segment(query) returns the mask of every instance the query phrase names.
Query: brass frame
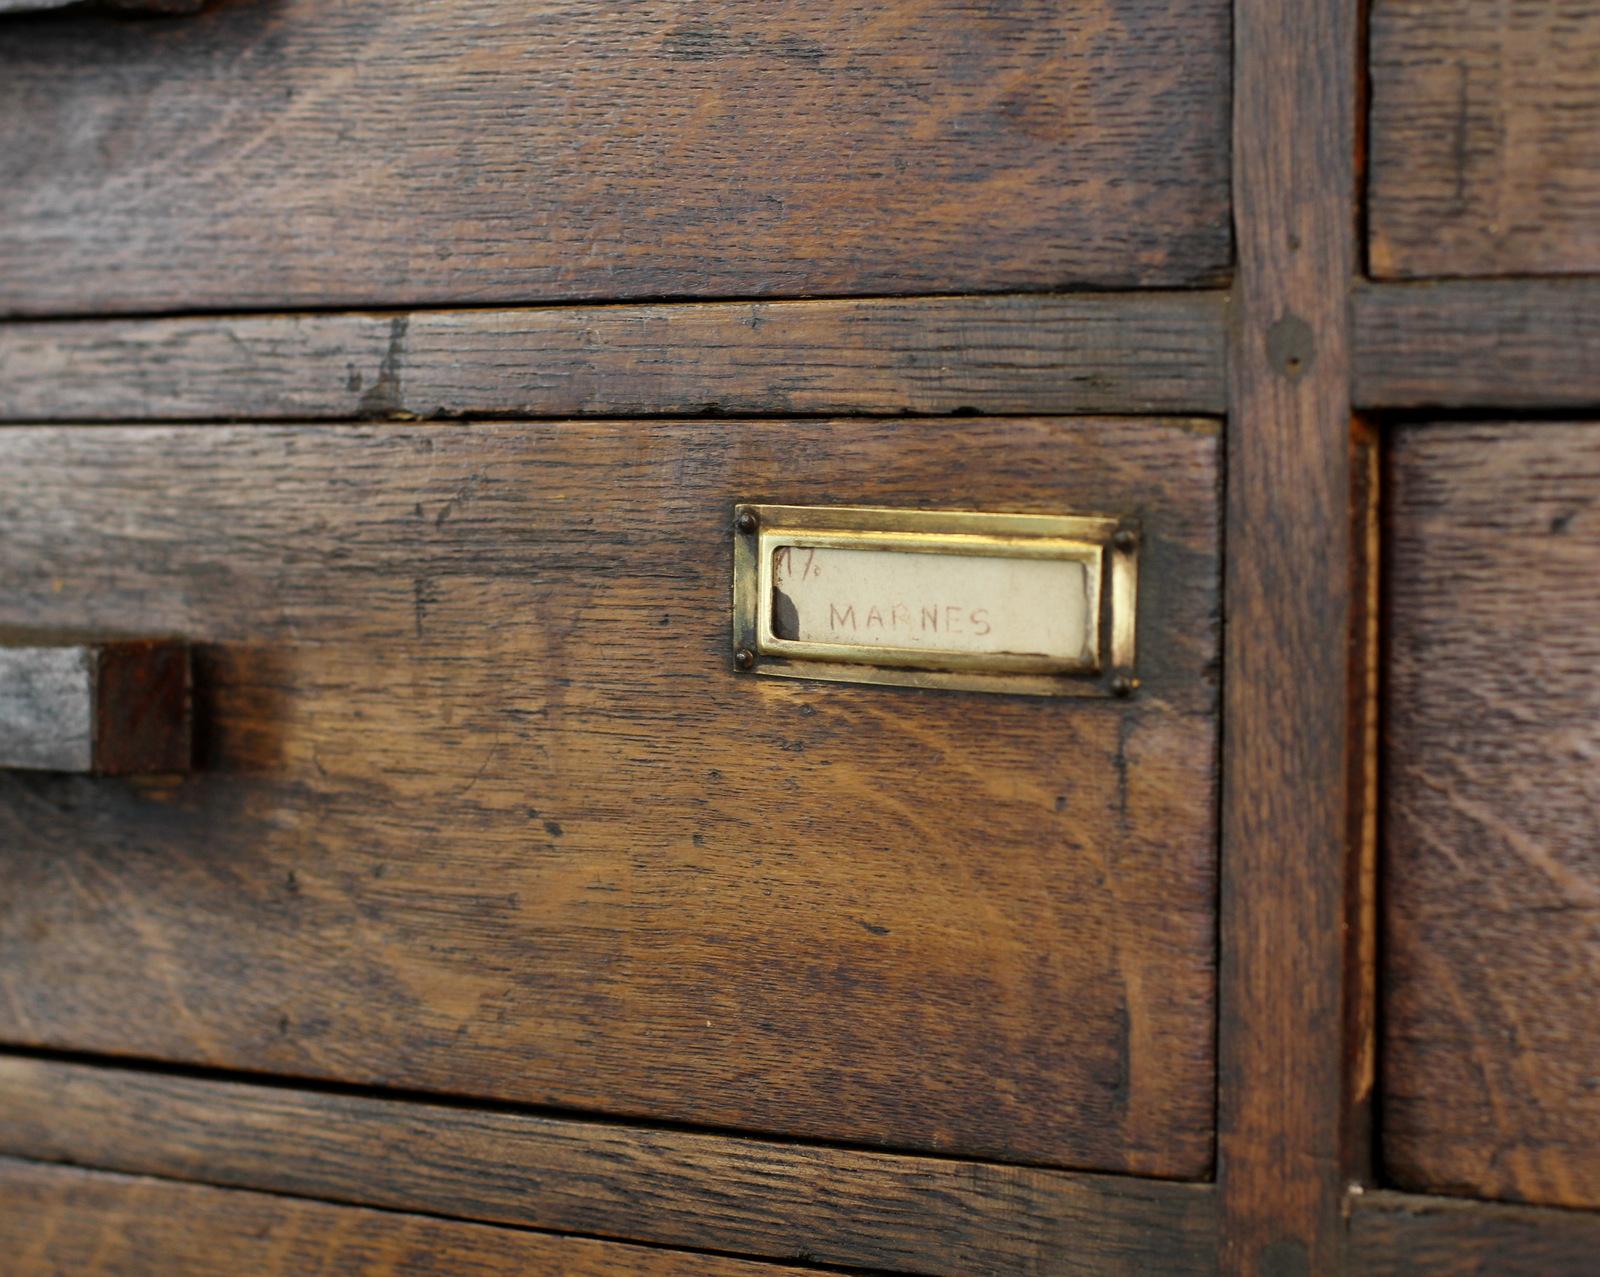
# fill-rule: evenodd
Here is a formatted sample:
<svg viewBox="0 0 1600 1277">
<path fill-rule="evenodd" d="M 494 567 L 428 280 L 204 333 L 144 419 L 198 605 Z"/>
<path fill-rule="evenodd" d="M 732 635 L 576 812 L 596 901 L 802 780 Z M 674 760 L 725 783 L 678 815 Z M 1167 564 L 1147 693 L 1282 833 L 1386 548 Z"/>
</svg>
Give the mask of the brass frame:
<svg viewBox="0 0 1600 1277">
<path fill-rule="evenodd" d="M 1103 516 L 1009 514 L 858 507 L 809 507 L 740 503 L 734 506 L 733 645 L 738 668 L 772 676 L 889 685 L 1049 696 L 1124 695 L 1135 686 L 1138 529 L 1136 521 Z M 1093 627 L 1090 651 L 1077 662 L 1010 654 L 980 654 L 792 640 L 777 637 L 770 630 L 773 552 L 786 546 L 872 549 L 1009 558 L 1044 558 L 1081 562 L 1089 568 Z"/>
</svg>

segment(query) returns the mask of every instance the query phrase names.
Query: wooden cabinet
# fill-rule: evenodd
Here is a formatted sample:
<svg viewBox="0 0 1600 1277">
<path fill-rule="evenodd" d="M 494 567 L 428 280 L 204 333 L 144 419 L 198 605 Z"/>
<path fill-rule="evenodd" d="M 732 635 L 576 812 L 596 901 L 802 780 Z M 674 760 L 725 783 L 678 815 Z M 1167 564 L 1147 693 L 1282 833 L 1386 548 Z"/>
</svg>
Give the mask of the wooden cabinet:
<svg viewBox="0 0 1600 1277">
<path fill-rule="evenodd" d="M 52 753 L 1 743 L 0 970 L 0 1271 L 35 1274 L 892 1272 L 914 1277 L 1304 1277 L 1591 1273 L 1600 1241 L 1596 660 L 1600 407 L 1600 10 L 1594 1 L 1121 0 L 735 5 L 689 0 L 212 0 L 154 5 L 0 0 L 0 655 L 0 711 L 31 635 L 74 645 Z M 1029 516 L 1090 516 L 1064 576 L 1084 584 L 1048 623 L 1008 618 L 1005 686 L 921 653 L 873 681 L 767 677 L 820 641 L 838 678 L 873 664 L 778 616 L 769 514 L 848 537 L 847 506 L 942 591 L 986 568 L 929 569 L 928 511 L 1021 538 Z M 177 653 L 159 721 L 189 769 L 107 752 L 88 653 Z"/>
</svg>

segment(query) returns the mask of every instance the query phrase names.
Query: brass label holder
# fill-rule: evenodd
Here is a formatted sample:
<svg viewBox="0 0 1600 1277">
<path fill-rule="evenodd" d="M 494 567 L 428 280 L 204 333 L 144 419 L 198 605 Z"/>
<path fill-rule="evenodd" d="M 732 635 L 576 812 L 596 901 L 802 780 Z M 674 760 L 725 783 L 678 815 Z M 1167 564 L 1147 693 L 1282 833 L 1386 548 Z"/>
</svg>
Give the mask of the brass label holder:
<svg viewBox="0 0 1600 1277">
<path fill-rule="evenodd" d="M 744 671 L 779 677 L 1046 696 L 1129 696 L 1136 688 L 1136 615 L 1140 534 L 1137 522 L 1124 517 L 738 504 L 733 509 L 733 649 L 735 666 Z"/>
</svg>

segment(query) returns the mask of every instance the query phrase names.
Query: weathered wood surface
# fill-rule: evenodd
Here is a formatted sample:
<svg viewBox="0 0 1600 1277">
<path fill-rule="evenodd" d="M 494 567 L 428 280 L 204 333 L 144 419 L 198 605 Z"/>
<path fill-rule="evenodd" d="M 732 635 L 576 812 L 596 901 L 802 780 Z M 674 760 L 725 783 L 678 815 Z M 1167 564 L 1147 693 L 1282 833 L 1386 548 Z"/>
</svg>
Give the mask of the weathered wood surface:
<svg viewBox="0 0 1600 1277">
<path fill-rule="evenodd" d="M 1403 1187 L 1567 1205 L 1600 1205 L 1600 690 L 1600 425 L 1543 423 L 1409 426 L 1394 436 L 1391 486 L 1386 793 L 1384 1148 L 1391 1181 Z"/>
<path fill-rule="evenodd" d="M 662 0 L 616 7 L 587 0 L 442 0 L 419 6 L 372 0 L 232 0 L 175 23 L 39 18 L 7 34 L 0 63 L 0 314 L 152 312 L 176 309 L 958 291 L 1216 283 L 1229 267 L 1226 112 L 1229 26 L 1226 0 L 1034 0 L 982 9 L 960 0 L 863 6 L 848 0 L 801 0 L 783 9 Z"/>
<path fill-rule="evenodd" d="M 0 417 L 18 420 L 322 419 L 389 417 L 742 414 L 1220 412 L 1225 408 L 1223 295 L 1175 293 L 586 306 L 533 309 L 21 323 L 0 327 Z"/>
<path fill-rule="evenodd" d="M 0 1250 L 8 1277 L 215 1277 L 219 1274 L 249 1274 L 253 1277 L 526 1277 L 536 1273 L 567 1277 L 781 1277 L 813 1270 L 515 1230 L 238 1191 L 0 1159 Z"/>
<path fill-rule="evenodd" d="M 1353 1277 L 1592 1277 L 1600 1251 L 1600 1216 L 1580 1212 L 1463 1201 L 1391 1192 L 1369 1192 L 1353 1197 L 1350 1215 L 1350 1248 L 1346 1271 Z"/>
<path fill-rule="evenodd" d="M 1465 276 L 1600 272 L 1600 4 L 1593 0 L 1376 0 L 1371 14 L 1370 256 L 1373 273 L 1384 277 Z"/>
<path fill-rule="evenodd" d="M 1354 395 L 1358 406 L 1369 408 L 1471 407 L 1540 409 L 1585 408 L 1600 403 L 1600 280 L 1496 280 L 1359 286 L 1354 295 Z"/>
<path fill-rule="evenodd" d="M 190 664 L 187 649 L 180 643 L 142 640 L 92 641 L 53 638 L 32 632 L 0 630 L 0 769 L 24 769 L 102 775 L 187 772 L 191 761 Z"/>
<path fill-rule="evenodd" d="M 1353 0 L 1316 4 L 1236 0 L 1232 154 L 1238 268 L 1232 296 L 1227 484 L 1226 655 L 1221 876 L 1218 1155 L 1223 1271 L 1241 1277 L 1299 1277 L 1337 1272 L 1343 1240 L 1342 1195 L 1361 1148 L 1351 1141 L 1352 1077 L 1361 1057 L 1361 1017 L 1352 1014 L 1351 954 L 1361 939 L 1349 913 L 1359 894 L 1348 791 L 1354 739 L 1351 628 L 1361 590 L 1352 555 L 1348 300 L 1354 257 L 1352 224 L 1359 12 Z"/>
<path fill-rule="evenodd" d="M 201 773 L 181 783 L 96 785 L 42 776 L 0 778 L 0 1036 L 8 1041 L 451 1092 L 716 1126 L 1177 1177 L 1203 1176 L 1212 1162 L 1219 437 L 1207 420 L 1022 419 L 894 422 L 601 422 L 503 426 L 18 428 L 0 431 L 5 496 L 0 620 L 94 627 L 132 613 L 195 642 Z M 731 505 L 736 500 L 1128 514 L 1142 521 L 1139 695 L 1129 702 L 1061 702 L 757 679 L 734 670 L 729 641 Z"/>
<path fill-rule="evenodd" d="M 1209 1277 L 1216 1272 L 1215 1197 L 1209 1186 L 953 1161 L 568 1120 L 499 1111 L 0 1057 L 0 1152 L 129 1172 L 564 1232 L 943 1277 L 1091 1277 L 1160 1273 L 1164 1277 Z"/>
</svg>

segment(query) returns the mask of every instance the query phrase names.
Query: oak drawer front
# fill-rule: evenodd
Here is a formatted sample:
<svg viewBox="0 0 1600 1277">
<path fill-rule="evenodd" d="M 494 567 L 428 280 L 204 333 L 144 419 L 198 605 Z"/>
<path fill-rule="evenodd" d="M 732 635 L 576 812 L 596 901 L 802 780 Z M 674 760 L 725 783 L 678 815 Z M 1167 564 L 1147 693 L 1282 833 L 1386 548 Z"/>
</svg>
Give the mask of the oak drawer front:
<svg viewBox="0 0 1600 1277">
<path fill-rule="evenodd" d="M 1371 17 L 1370 228 L 1371 269 L 1378 276 L 1401 277 L 1600 273 L 1600 101 L 1595 74 L 1600 61 L 1600 5 L 1591 0 L 1522 0 L 1513 6 L 1493 0 L 1374 0 Z"/>
<path fill-rule="evenodd" d="M 323 1202 L 0 1158 L 0 1250 L 8 1277 L 61 1277 L 64 1273 L 124 1277 L 214 1277 L 218 1274 L 251 1274 L 255 1277 L 351 1277 L 401 1273 L 409 1277 L 527 1277 L 531 1274 L 559 1274 L 563 1277 L 792 1277 L 803 1269 L 533 1232 L 404 1213 L 332 1205 Z"/>
<path fill-rule="evenodd" d="M 20 313 L 631 297 L 892 293 L 1095 285 L 1182 285 L 1218 279 L 1229 267 L 1227 110 L 1229 7 L 1225 0 L 1040 0 L 983 9 L 953 0 L 875 5 L 813 0 L 778 7 L 656 1 L 610 6 L 565 0 L 445 0 L 418 6 L 371 0 L 224 1 L 190 17 L 138 22 L 81 13 L 6 25 L 0 74 L 0 311 Z"/>
<path fill-rule="evenodd" d="M 1179 1176 L 1209 1167 L 1213 1097 L 1218 428 L 1207 420 L 947 420 L 935 422 L 604 422 L 456 427 L 23 428 L 0 431 L 4 473 L 0 623 L 177 634 L 194 642 L 198 772 L 185 780 L 90 780 L 14 773 L 0 778 L 0 1033 L 8 1041 L 475 1095 L 719 1126 Z M 1123 514 L 1142 520 L 1138 694 L 1128 701 L 977 695 L 760 678 L 735 669 L 729 642 L 730 511 L 737 500 Z"/>
<path fill-rule="evenodd" d="M 1392 460 L 1386 768 L 1383 1143 L 1388 1170 L 1403 1186 L 1569 1205 L 1600 1206 L 1600 543 L 1600 424 L 1539 423 L 1409 426 L 1396 432 Z"/>
</svg>

